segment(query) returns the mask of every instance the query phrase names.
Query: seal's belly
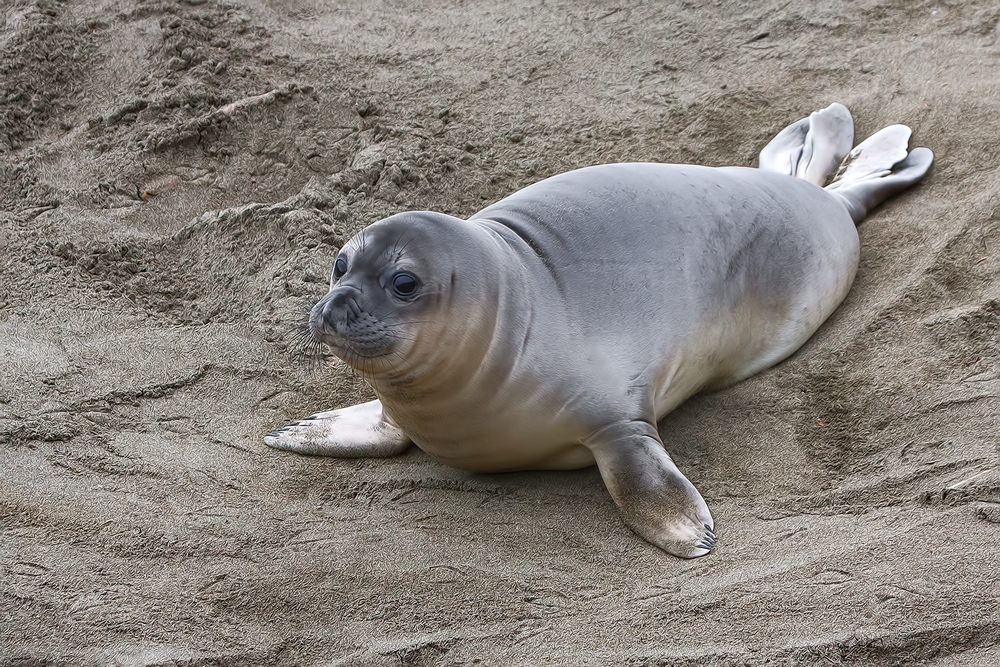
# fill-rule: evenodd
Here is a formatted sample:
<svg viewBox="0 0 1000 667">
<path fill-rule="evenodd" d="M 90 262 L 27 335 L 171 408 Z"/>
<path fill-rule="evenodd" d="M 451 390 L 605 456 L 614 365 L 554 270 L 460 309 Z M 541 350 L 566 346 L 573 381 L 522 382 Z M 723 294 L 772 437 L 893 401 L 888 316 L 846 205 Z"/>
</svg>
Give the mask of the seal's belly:
<svg viewBox="0 0 1000 667">
<path fill-rule="evenodd" d="M 534 437 L 509 437 L 502 432 L 490 437 L 472 437 L 459 441 L 419 440 L 411 437 L 419 448 L 436 460 L 450 466 L 474 472 L 505 472 L 521 470 L 564 470 L 584 468 L 596 464 L 592 452 L 579 442 L 564 441 L 564 436 L 539 434 Z"/>
<path fill-rule="evenodd" d="M 510 442 L 498 443 L 498 447 L 492 447 L 490 443 L 482 441 L 470 441 L 467 448 L 452 448 L 443 449 L 431 445 L 417 446 L 436 460 L 450 466 L 474 472 L 490 473 L 529 470 L 569 470 L 589 467 L 596 463 L 593 453 L 580 443 L 563 443 L 558 445 L 540 440 L 532 443 L 518 443 Z"/>
<path fill-rule="evenodd" d="M 585 428 L 582 422 L 569 413 L 554 418 L 558 411 L 538 410 L 538 403 L 524 402 L 521 410 L 500 412 L 484 405 L 478 410 L 469 408 L 446 415 L 408 415 L 404 413 L 393 418 L 421 450 L 444 464 L 475 472 L 499 472 L 520 470 L 577 469 L 593 465 L 595 460 L 591 451 L 582 445 Z"/>
</svg>

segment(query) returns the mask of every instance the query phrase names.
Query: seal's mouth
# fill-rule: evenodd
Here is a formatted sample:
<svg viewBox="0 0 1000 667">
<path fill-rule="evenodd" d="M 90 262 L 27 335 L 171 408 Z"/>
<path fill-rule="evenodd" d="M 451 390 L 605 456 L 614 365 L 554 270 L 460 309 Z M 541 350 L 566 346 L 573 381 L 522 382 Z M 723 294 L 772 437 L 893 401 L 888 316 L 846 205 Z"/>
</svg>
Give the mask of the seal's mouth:
<svg viewBox="0 0 1000 667">
<path fill-rule="evenodd" d="M 341 291 L 332 291 L 314 306 L 310 314 L 308 326 L 309 338 L 328 347 L 333 354 L 355 369 L 363 372 L 374 370 L 385 365 L 383 361 L 394 350 L 396 341 L 382 318 L 375 316 L 362 307 L 352 293 L 346 295 Z"/>
<path fill-rule="evenodd" d="M 334 355 L 349 363 L 350 358 L 369 359 L 385 356 L 391 352 L 390 346 L 377 344 L 367 341 L 358 341 L 334 331 L 319 328 L 310 323 L 310 335 L 311 339 L 328 347 Z"/>
</svg>

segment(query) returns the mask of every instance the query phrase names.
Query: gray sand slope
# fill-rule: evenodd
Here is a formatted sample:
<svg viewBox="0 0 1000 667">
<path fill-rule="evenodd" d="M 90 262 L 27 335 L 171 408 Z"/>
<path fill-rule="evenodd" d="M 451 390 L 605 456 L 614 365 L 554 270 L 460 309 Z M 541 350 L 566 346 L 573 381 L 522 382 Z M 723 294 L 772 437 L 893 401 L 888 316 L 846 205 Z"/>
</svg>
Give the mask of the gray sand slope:
<svg viewBox="0 0 1000 667">
<path fill-rule="evenodd" d="M 0 15 L 0 665 L 482 664 L 981 665 L 1000 663 L 1000 34 L 996 3 L 877 0 L 666 2 L 262 2 L 258 0 L 5 0 Z M 339 244 L 366 224 L 404 209 L 431 209 L 462 216 L 548 175 L 589 164 L 633 160 L 751 165 L 761 147 L 785 125 L 834 100 L 854 111 L 859 139 L 885 125 L 903 121 L 937 157 L 928 179 L 863 222 L 860 274 L 845 304 L 802 350 L 780 366 L 724 392 L 694 398 L 660 425 L 664 441 L 713 509 L 721 542 L 712 556 L 691 562 L 669 557 L 628 532 L 595 471 L 478 476 L 443 467 L 416 450 L 384 462 L 310 459 L 267 449 L 261 436 L 286 420 L 370 396 L 339 363 L 315 371 L 293 358 L 288 330 L 323 292 Z"/>
</svg>

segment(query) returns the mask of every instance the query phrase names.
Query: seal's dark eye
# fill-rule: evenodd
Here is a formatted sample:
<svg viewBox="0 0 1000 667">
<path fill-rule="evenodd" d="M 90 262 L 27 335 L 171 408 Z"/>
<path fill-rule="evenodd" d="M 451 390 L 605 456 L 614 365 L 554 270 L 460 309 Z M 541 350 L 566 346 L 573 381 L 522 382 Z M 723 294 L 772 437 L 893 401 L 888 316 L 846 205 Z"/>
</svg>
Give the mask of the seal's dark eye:
<svg viewBox="0 0 1000 667">
<path fill-rule="evenodd" d="M 391 283 L 393 291 L 397 294 L 405 297 L 413 295 L 417 289 L 418 284 L 414 276 L 408 273 L 402 272 L 395 275 L 392 279 Z"/>
<path fill-rule="evenodd" d="M 333 274 L 334 278 L 338 279 L 346 273 L 347 269 L 347 259 L 342 255 L 337 258 L 335 264 Z"/>
</svg>

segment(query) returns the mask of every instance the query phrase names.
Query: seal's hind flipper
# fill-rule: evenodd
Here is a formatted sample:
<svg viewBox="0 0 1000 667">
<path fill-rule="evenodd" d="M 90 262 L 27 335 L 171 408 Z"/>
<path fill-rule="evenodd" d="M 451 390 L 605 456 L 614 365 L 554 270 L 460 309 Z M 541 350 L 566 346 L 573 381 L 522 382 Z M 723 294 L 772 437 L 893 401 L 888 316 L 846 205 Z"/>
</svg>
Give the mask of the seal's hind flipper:
<svg viewBox="0 0 1000 667">
<path fill-rule="evenodd" d="M 883 201 L 916 183 L 925 175 L 933 160 L 933 154 L 928 148 L 916 148 L 906 153 L 911 131 L 906 125 L 891 125 L 877 132 L 853 149 L 844 160 L 827 191 L 839 196 L 844 202 L 856 224 L 864 219 L 870 211 Z"/>
<path fill-rule="evenodd" d="M 853 119 L 848 109 L 839 103 L 833 104 L 785 128 L 759 154 L 759 168 L 801 178 L 822 187 L 853 146 L 854 132 Z"/>
<path fill-rule="evenodd" d="M 401 453 L 412 444 L 408 436 L 385 419 L 380 401 L 376 400 L 333 411 L 319 413 L 292 423 L 264 437 L 265 444 L 273 448 L 302 454 L 328 456 L 344 458 L 380 458 L 394 456 Z"/>
<path fill-rule="evenodd" d="M 636 421 L 612 424 L 595 432 L 584 443 L 593 453 L 604 481 L 626 524 L 644 539 L 669 553 L 684 558 L 692 558 L 708 554 L 716 544 L 712 517 L 704 500 L 692 483 L 680 472 L 665 450 L 654 427 L 646 422 Z"/>
</svg>

